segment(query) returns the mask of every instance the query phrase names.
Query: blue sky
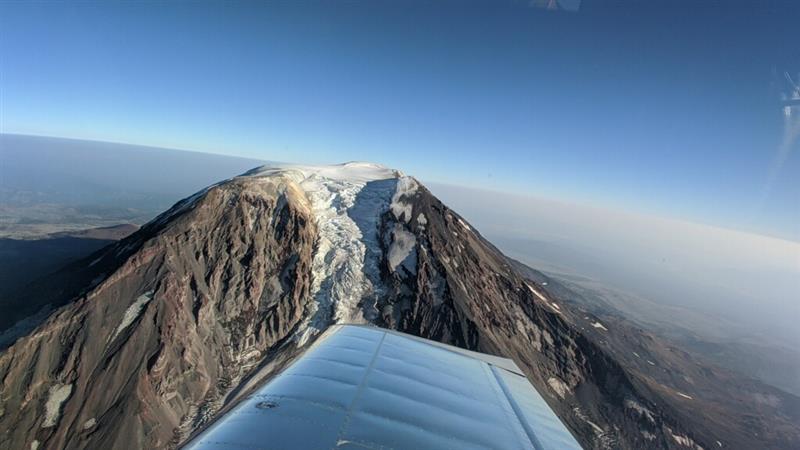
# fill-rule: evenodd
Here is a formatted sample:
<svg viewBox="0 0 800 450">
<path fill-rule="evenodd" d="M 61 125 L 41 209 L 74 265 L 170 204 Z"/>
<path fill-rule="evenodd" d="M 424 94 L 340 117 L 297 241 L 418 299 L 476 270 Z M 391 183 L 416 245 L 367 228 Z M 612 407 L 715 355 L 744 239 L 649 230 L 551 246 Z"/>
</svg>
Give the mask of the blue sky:
<svg viewBox="0 0 800 450">
<path fill-rule="evenodd" d="M 615 5 L 612 9 L 584 1 L 578 13 L 558 13 L 532 8 L 522 2 L 430 2 L 268 3 L 75 3 L 25 2 L 0 4 L 0 132 L 72 137 L 134 143 L 299 162 L 378 161 L 428 180 L 524 193 L 684 219 L 800 240 L 800 158 L 797 140 L 784 141 L 785 121 L 779 102 L 785 70 L 797 79 L 800 68 L 800 12 L 791 2 L 729 2 L 726 7 L 672 1 L 669 7 Z"/>
</svg>

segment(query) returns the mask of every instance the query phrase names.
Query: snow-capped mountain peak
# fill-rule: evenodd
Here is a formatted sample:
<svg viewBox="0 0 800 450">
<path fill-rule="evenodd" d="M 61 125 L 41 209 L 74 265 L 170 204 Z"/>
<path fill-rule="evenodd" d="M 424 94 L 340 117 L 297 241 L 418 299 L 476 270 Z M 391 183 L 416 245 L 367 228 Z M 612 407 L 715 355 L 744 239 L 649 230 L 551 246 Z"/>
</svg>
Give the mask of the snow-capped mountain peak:
<svg viewBox="0 0 800 450">
<path fill-rule="evenodd" d="M 398 212 L 408 209 L 402 198 L 413 193 L 417 184 L 413 178 L 379 164 L 364 162 L 350 162 L 336 165 L 289 165 L 265 166 L 246 173 L 247 177 L 265 178 L 286 177 L 297 183 L 307 196 L 318 232 L 312 265 L 312 278 L 311 295 L 314 300 L 310 314 L 298 331 L 297 339 L 301 344 L 333 323 L 357 323 L 375 319 L 378 314 L 374 306 L 376 299 L 384 294 L 386 289 L 380 275 L 380 262 L 384 256 L 379 236 L 380 219 L 388 211 L 393 211 L 399 220 Z M 411 254 L 414 244 L 413 238 L 399 230 L 392 230 L 392 242 L 389 249 L 393 269 Z"/>
<path fill-rule="evenodd" d="M 743 396 L 731 398 L 716 391 L 721 379 L 731 384 L 731 376 L 698 364 L 650 336 L 617 320 L 599 320 L 587 311 L 575 309 L 563 298 L 552 298 L 552 285 L 538 284 L 525 266 L 509 259 L 415 179 L 392 169 L 369 163 L 349 163 L 332 166 L 265 166 L 211 186 L 180 202 L 130 236 L 72 265 L 50 278 L 71 281 L 39 290 L 52 299 L 54 310 L 41 325 L 0 354 L 0 448 L 28 448 L 33 441 L 45 448 L 128 448 L 176 448 L 238 396 L 286 366 L 323 329 L 333 323 L 364 322 L 453 345 L 512 358 L 585 448 L 712 448 L 718 440 L 728 448 L 779 448 L 798 441 L 795 400 L 744 381 L 739 383 Z M 757 416 L 737 409 L 745 395 L 779 399 Z M 781 434 L 766 437 L 752 435 L 767 419 L 780 424 Z M 448 390 L 460 387 L 443 378 Z M 692 408 L 676 409 L 687 401 Z M 692 378 L 672 377 L 684 372 Z"/>
<path fill-rule="evenodd" d="M 363 183 L 379 180 L 397 178 L 403 176 L 402 172 L 377 163 L 353 161 L 340 164 L 328 165 L 311 165 L 277 164 L 266 165 L 247 172 L 244 176 L 255 177 L 261 177 L 277 175 L 284 175 L 299 178 L 300 180 L 312 177 L 326 178 L 331 180 L 346 181 L 357 183 Z"/>
</svg>

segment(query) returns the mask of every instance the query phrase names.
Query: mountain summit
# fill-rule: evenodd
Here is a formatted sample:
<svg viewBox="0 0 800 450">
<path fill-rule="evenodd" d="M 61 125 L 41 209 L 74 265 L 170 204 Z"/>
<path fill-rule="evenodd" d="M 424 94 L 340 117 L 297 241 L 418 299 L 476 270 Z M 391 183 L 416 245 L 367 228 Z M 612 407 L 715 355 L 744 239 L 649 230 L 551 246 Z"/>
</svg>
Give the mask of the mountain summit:
<svg viewBox="0 0 800 450">
<path fill-rule="evenodd" d="M 758 413 L 768 415 L 777 434 L 754 437 L 748 431 L 759 429 L 761 417 L 715 407 L 712 384 L 717 372 L 692 366 L 684 356 L 675 356 L 644 333 L 620 324 L 618 330 L 560 302 L 534 281 L 415 179 L 379 165 L 356 162 L 333 166 L 264 166 L 212 186 L 180 202 L 126 238 L 65 269 L 52 279 L 74 281 L 40 289 L 57 308 L 44 322 L 0 354 L 0 446 L 7 448 L 175 448 L 245 393 L 282 368 L 332 323 L 366 323 L 465 348 L 512 358 L 586 448 L 779 448 L 797 442 L 796 407 L 759 386 L 749 388 L 766 399 Z M 667 389 L 662 375 L 650 375 L 635 369 L 620 356 L 631 345 L 647 345 L 666 364 L 686 368 L 698 390 L 712 392 L 705 398 Z"/>
</svg>

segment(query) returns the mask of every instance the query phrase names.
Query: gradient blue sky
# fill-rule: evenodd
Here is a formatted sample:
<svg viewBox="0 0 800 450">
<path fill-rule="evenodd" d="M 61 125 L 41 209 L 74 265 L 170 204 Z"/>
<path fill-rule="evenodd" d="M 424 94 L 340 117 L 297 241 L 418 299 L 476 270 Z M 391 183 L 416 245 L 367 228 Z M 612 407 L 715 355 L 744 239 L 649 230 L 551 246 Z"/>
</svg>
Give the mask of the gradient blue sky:
<svg viewBox="0 0 800 450">
<path fill-rule="evenodd" d="M 781 149 L 785 118 L 778 103 L 783 72 L 800 73 L 800 16 L 796 2 L 715 2 L 716 7 L 700 2 L 670 2 L 671 7 L 631 6 L 598 7 L 598 2 L 583 2 L 579 13 L 556 13 L 530 7 L 524 2 L 428 2 L 268 3 L 97 3 L 5 2 L 0 5 L 0 132 L 72 137 L 134 143 L 299 162 L 379 161 L 427 180 L 519 192 L 684 219 L 800 240 L 800 158 L 797 139 Z"/>
</svg>

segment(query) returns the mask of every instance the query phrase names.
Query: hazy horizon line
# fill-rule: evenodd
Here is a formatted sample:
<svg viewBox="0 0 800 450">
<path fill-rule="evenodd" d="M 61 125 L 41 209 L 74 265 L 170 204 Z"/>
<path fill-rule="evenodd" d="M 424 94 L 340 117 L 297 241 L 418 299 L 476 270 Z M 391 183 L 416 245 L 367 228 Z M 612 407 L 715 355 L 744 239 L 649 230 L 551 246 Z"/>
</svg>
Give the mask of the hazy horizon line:
<svg viewBox="0 0 800 450">
<path fill-rule="evenodd" d="M 531 200 L 558 203 L 565 206 L 569 206 L 596 209 L 619 214 L 629 214 L 647 218 L 674 221 L 691 225 L 707 227 L 724 231 L 762 237 L 797 245 L 800 244 L 800 239 L 751 229 L 735 228 L 714 223 L 683 217 L 646 212 L 623 207 L 618 205 L 590 203 L 574 198 L 561 196 L 555 197 L 545 197 L 532 192 L 521 192 L 485 187 L 468 186 L 460 183 L 432 180 L 426 180 L 424 184 L 435 184 L 454 187 L 461 189 L 479 191 L 526 198 Z M 49 139 L 55 139 L 129 146 L 153 150 L 164 150 L 226 157 L 261 162 L 268 164 L 301 164 L 294 162 L 271 160 L 242 155 L 176 147 L 92 138 L 31 133 L 10 132 L 0 131 L 0 135 Z"/>
</svg>

